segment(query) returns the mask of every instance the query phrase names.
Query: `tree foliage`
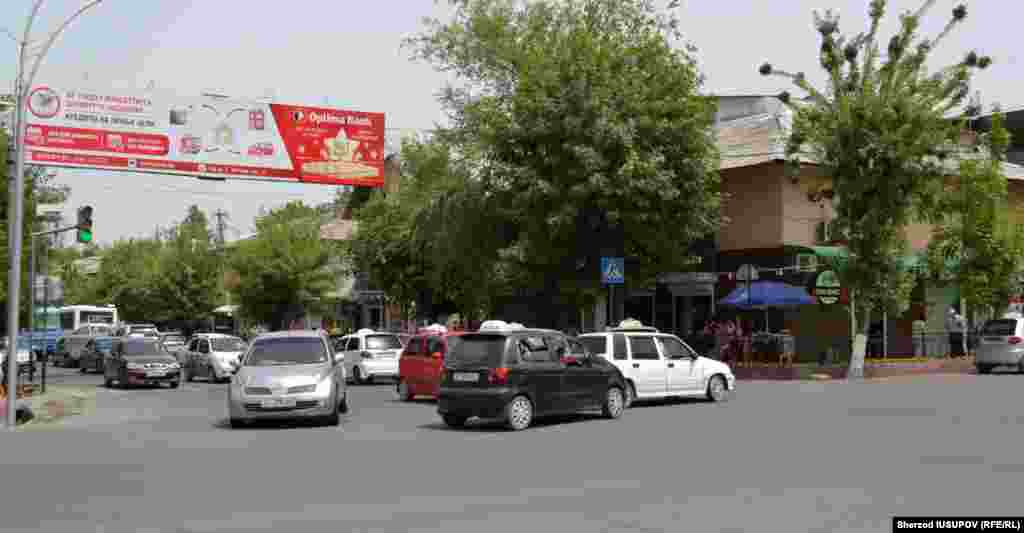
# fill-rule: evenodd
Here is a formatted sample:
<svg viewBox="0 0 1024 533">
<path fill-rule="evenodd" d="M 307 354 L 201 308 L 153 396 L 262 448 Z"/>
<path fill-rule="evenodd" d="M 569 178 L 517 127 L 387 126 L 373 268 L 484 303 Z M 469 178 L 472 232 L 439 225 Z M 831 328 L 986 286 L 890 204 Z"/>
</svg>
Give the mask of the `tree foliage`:
<svg viewBox="0 0 1024 533">
<path fill-rule="evenodd" d="M 971 51 L 962 61 L 931 74 L 925 68 L 930 54 L 967 15 L 966 6 L 956 6 L 946 27 L 933 39 L 922 38 L 918 31 L 920 22 L 935 2 L 926 0 L 918 10 L 900 16 L 900 29 L 889 39 L 883 56 L 878 32 L 888 6 L 885 0 L 871 0 L 869 8 L 869 31 L 849 38 L 839 33 L 839 16 L 829 11 L 822 16 L 815 13 L 815 26 L 821 36 L 820 64 L 826 74 L 827 90 L 814 89 L 804 74 L 784 72 L 766 63 L 760 67 L 761 74 L 787 77 L 810 98 L 795 102 L 786 92 L 779 96 L 794 110 L 794 122 L 786 150 L 789 166 L 795 177 L 802 160 L 808 156 L 826 171 L 836 198 L 836 224 L 842 229 L 851 255 L 844 282 L 856 291 L 858 303 L 863 304 L 865 334 L 869 325 L 872 309 L 906 310 L 915 278 L 901 260 L 909 252 L 904 231 L 912 221 L 941 222 L 948 202 L 947 176 L 956 172 L 955 162 L 961 155 L 960 139 L 968 116 L 978 110 L 966 105 L 973 71 L 988 67 L 992 60 Z"/>
<path fill-rule="evenodd" d="M 253 239 L 241 241 L 230 260 L 230 268 L 239 275 L 235 290 L 244 315 L 257 321 L 283 328 L 288 319 L 306 309 L 317 309 L 323 307 L 326 293 L 336 288 L 337 273 L 329 268 L 331 254 L 337 252 L 326 242 L 321 240 L 319 214 L 315 208 L 305 206 L 300 202 L 292 202 L 282 207 L 268 212 L 256 219 L 257 234 Z"/>
<path fill-rule="evenodd" d="M 173 229 L 170 239 L 164 243 L 154 281 L 155 289 L 163 305 L 162 320 L 184 321 L 199 320 L 209 317 L 218 304 L 222 276 L 221 259 L 215 245 L 206 214 L 193 204 L 184 220 Z"/>
<path fill-rule="evenodd" d="M 445 186 L 431 196 L 417 231 L 432 236 L 431 256 L 454 268 L 446 272 L 477 272 L 489 276 L 493 267 L 506 262 L 516 264 L 511 271 L 524 286 L 543 286 L 550 292 L 592 290 L 599 282 L 596 263 L 604 247 L 633 257 L 637 281 L 677 266 L 685 259 L 678 250 L 717 229 L 720 203 L 716 153 L 712 131 L 715 101 L 698 93 L 702 80 L 689 47 L 681 46 L 676 20 L 645 0 L 582 0 L 522 2 L 499 0 L 457 0 L 451 22 L 432 21 L 424 32 L 407 40 L 415 55 L 459 80 L 440 95 L 452 125 L 437 132 L 433 141 L 447 146 L 453 167 L 466 170 L 461 182 Z M 450 232 L 454 227 L 474 240 L 456 240 Z M 586 268 L 590 278 L 580 284 L 579 264 Z"/>
</svg>

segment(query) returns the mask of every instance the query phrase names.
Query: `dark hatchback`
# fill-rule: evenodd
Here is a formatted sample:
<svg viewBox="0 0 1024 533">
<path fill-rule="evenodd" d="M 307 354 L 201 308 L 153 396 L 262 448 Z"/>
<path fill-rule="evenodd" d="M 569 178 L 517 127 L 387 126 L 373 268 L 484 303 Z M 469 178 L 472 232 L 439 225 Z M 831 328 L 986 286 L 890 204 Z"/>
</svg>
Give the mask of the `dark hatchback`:
<svg viewBox="0 0 1024 533">
<path fill-rule="evenodd" d="M 160 385 L 166 383 L 172 388 L 178 388 L 180 381 L 181 368 L 176 358 L 167 352 L 156 337 L 126 337 L 114 340 L 110 355 L 105 359 L 104 370 L 104 381 L 106 386 L 111 387 L 115 381 L 121 387 L 132 385 Z"/>
<path fill-rule="evenodd" d="M 625 379 L 617 368 L 600 357 L 590 354 L 580 342 L 557 331 L 533 329 L 512 329 L 506 330 L 468 333 L 449 339 L 449 350 L 446 356 L 438 399 L 438 412 L 449 427 L 462 427 L 470 417 L 502 419 L 511 430 L 521 430 L 530 426 L 535 417 L 600 409 L 607 418 L 619 418 L 624 408 Z"/>
</svg>

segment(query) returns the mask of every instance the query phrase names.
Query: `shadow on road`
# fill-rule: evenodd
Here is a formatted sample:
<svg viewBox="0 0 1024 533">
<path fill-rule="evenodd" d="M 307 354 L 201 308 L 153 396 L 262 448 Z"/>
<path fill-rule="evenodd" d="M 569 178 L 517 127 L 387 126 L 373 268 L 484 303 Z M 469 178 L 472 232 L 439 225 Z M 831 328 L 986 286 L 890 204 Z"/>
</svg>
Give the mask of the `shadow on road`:
<svg viewBox="0 0 1024 533">
<path fill-rule="evenodd" d="M 467 421 L 465 426 L 461 428 L 452 428 L 440 421 L 420 425 L 416 428 L 431 431 L 478 432 L 510 431 L 504 426 L 504 421 L 500 419 L 483 419 L 475 418 Z M 537 418 L 530 427 L 523 431 L 528 432 L 533 430 L 565 425 L 571 425 L 596 420 L 605 420 L 603 416 L 597 413 L 579 413 L 581 414 L 553 415 Z"/>
<path fill-rule="evenodd" d="M 232 428 L 229 419 L 218 419 L 212 424 L 214 428 L 218 429 L 242 431 L 251 430 L 282 430 L 300 428 L 317 428 L 332 427 L 314 419 L 293 419 L 271 420 L 260 420 L 252 421 L 241 428 Z M 343 417 L 343 423 L 347 419 Z"/>
</svg>

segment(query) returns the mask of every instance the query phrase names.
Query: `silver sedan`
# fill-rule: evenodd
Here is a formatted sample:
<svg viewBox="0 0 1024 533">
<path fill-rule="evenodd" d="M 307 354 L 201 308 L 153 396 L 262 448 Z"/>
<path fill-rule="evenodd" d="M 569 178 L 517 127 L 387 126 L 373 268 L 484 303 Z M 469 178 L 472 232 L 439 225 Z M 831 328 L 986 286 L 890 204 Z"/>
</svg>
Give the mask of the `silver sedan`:
<svg viewBox="0 0 1024 533">
<path fill-rule="evenodd" d="M 253 340 L 241 360 L 229 387 L 228 404 L 231 426 L 240 427 L 253 420 L 268 419 L 319 418 L 332 426 L 340 423 L 340 415 L 349 411 L 343 360 L 334 354 L 326 336 L 316 331 L 284 331 L 261 335 Z"/>
</svg>

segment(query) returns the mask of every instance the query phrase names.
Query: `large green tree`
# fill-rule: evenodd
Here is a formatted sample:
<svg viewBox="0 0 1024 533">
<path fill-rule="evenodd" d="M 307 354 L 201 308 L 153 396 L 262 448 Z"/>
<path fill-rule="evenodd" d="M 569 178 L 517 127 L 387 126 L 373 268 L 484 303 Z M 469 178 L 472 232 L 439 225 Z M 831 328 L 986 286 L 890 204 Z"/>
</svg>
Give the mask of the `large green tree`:
<svg viewBox="0 0 1024 533">
<path fill-rule="evenodd" d="M 101 263 L 94 282 L 95 298 L 101 303 L 112 303 L 117 306 L 120 318 L 126 321 L 163 321 L 168 319 L 170 310 L 159 289 L 160 260 L 164 247 L 162 242 L 149 239 L 128 239 L 115 242 L 101 254 Z"/>
<path fill-rule="evenodd" d="M 222 276 L 220 260 L 209 226 L 206 214 L 194 204 L 184 220 L 173 229 L 171 237 L 162 248 L 158 271 L 155 279 L 156 289 L 164 305 L 162 316 L 163 320 L 190 321 L 206 319 L 217 305 Z"/>
<path fill-rule="evenodd" d="M 453 0 L 454 16 L 449 22 L 432 21 L 424 32 L 407 41 L 417 56 L 458 80 L 440 96 L 452 126 L 438 131 L 434 141 L 445 143 L 469 174 L 462 189 L 456 186 L 434 197 L 427 232 L 449 241 L 434 248 L 446 261 L 489 274 L 490 264 L 512 263 L 520 285 L 542 288 L 548 296 L 597 290 L 599 256 L 623 254 L 631 258 L 630 279 L 644 284 L 656 273 L 683 266 L 686 245 L 718 229 L 720 204 L 717 156 L 713 136 L 714 100 L 699 93 L 702 81 L 690 48 L 681 41 L 676 19 L 647 0 L 575 0 L 520 2 L 505 0 Z M 442 229 L 456 227 L 473 233 L 475 222 L 465 215 L 482 202 L 503 218 L 500 231 L 474 233 L 474 240 L 453 240 Z M 553 325 L 558 318 L 538 309 L 538 321 Z"/>
<path fill-rule="evenodd" d="M 300 202 L 292 202 L 280 208 L 270 211 L 256 219 L 257 235 L 252 239 L 241 241 L 230 260 L 230 268 L 238 274 L 235 290 L 245 316 L 276 328 L 286 327 L 288 319 L 296 317 L 305 309 L 318 309 L 323 308 L 325 295 L 336 287 L 337 273 L 330 268 L 330 256 L 337 251 L 327 242 L 320 239 L 320 216 L 315 208 L 305 206 Z"/>
<path fill-rule="evenodd" d="M 915 277 L 902 260 L 909 253 L 904 231 L 911 222 L 942 222 L 950 190 L 947 177 L 959 170 L 955 163 L 961 154 L 961 138 L 968 115 L 977 110 L 966 104 L 973 71 L 988 67 L 992 60 L 971 51 L 960 62 L 930 74 L 927 69 L 928 56 L 967 15 L 966 6 L 957 5 L 943 31 L 932 39 L 919 37 L 920 22 L 935 2 L 926 0 L 920 9 L 901 15 L 899 30 L 889 39 L 883 56 L 878 33 L 886 12 L 886 0 L 871 0 L 869 8 L 869 32 L 850 37 L 839 34 L 839 16 L 827 11 L 822 17 L 815 13 L 815 25 L 821 37 L 820 60 L 827 82 L 825 91 L 814 88 L 803 73 L 783 72 L 766 63 L 760 67 L 761 74 L 787 77 L 810 98 L 793 101 L 786 92 L 779 96 L 794 110 L 793 128 L 786 149 L 790 171 L 796 176 L 803 158 L 810 157 L 827 172 L 836 198 L 836 223 L 843 233 L 851 256 L 844 270 L 845 281 L 854 291 L 864 335 L 858 337 L 849 370 L 850 377 L 862 377 L 865 341 L 872 311 L 888 310 L 899 312 L 907 308 Z"/>
</svg>

